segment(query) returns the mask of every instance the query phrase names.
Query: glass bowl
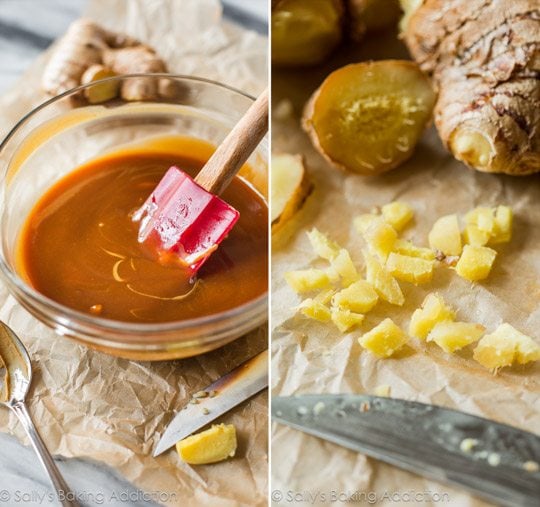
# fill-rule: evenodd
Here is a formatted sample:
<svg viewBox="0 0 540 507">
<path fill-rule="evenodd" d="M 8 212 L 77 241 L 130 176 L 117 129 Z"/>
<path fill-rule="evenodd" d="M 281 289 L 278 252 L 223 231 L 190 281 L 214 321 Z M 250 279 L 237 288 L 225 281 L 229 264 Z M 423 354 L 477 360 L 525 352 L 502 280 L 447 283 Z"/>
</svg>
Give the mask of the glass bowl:
<svg viewBox="0 0 540 507">
<path fill-rule="evenodd" d="M 0 274 L 10 293 L 33 315 L 61 335 L 69 337 L 96 349 L 126 358 L 145 360 L 174 359 L 196 355 L 219 347 L 252 330 L 267 321 L 267 293 L 243 305 L 228 311 L 200 318 L 157 324 L 120 322 L 101 318 L 79 312 L 55 302 L 36 291 L 21 278 L 15 268 L 15 250 L 19 232 L 36 201 L 53 184 L 81 164 L 106 152 L 131 143 L 141 143 L 150 138 L 175 135 L 199 138 L 217 146 L 252 103 L 253 98 L 228 86 L 200 78 L 164 74 L 160 75 L 130 75 L 111 78 L 71 90 L 40 105 L 22 119 L 0 145 L 0 209 L 1 219 Z M 90 88 L 117 81 L 120 90 L 129 83 L 165 92 L 143 102 L 130 102 L 118 96 L 106 102 L 92 105 L 86 101 Z M 266 138 L 239 174 L 267 200 L 268 151 Z"/>
</svg>

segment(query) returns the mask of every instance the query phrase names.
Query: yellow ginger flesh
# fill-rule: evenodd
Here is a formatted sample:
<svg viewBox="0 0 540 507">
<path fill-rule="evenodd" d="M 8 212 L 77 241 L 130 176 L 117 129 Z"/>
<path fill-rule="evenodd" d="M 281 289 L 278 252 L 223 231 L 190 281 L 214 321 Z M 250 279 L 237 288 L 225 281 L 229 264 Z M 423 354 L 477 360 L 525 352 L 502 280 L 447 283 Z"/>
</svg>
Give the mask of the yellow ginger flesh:
<svg viewBox="0 0 540 507">
<path fill-rule="evenodd" d="M 486 330 L 482 325 L 474 323 L 458 322 L 449 321 L 437 322 L 427 337 L 427 341 L 433 341 L 445 351 L 451 353 L 461 349 L 466 346 L 479 340 Z"/>
<path fill-rule="evenodd" d="M 406 256 L 392 252 L 389 256 L 386 264 L 386 268 L 391 275 L 400 280 L 418 284 L 426 283 L 431 281 L 433 274 L 434 262 L 419 258 Z"/>
<path fill-rule="evenodd" d="M 370 331 L 359 338 L 360 345 L 377 356 L 383 358 L 389 357 L 407 343 L 409 337 L 388 317 Z"/>
<path fill-rule="evenodd" d="M 314 227 L 310 232 L 307 233 L 308 238 L 314 251 L 318 256 L 322 258 L 330 261 L 336 257 L 339 253 L 341 248 L 337 243 L 331 240 L 324 234 Z"/>
<path fill-rule="evenodd" d="M 343 309 L 347 309 L 353 312 L 362 313 L 366 313 L 374 307 L 378 299 L 377 291 L 365 280 L 358 280 L 346 288 L 336 293 L 332 300 L 333 306 Z"/>
<path fill-rule="evenodd" d="M 474 351 L 474 359 L 486 368 L 493 370 L 515 364 L 525 364 L 529 362 L 540 360 L 540 346 L 530 337 L 520 332 L 507 323 L 503 323 L 492 333 L 484 336 L 479 342 Z"/>
<path fill-rule="evenodd" d="M 338 328 L 342 333 L 346 332 L 363 321 L 364 317 L 362 314 L 353 312 L 347 309 L 337 308 L 339 307 L 333 307 L 331 310 L 331 320 Z"/>
<path fill-rule="evenodd" d="M 441 322 L 455 320 L 455 313 L 444 301 L 440 295 L 432 293 L 427 295 L 421 307 L 414 312 L 411 318 L 409 329 L 409 335 L 425 340 L 434 327 Z"/>
<path fill-rule="evenodd" d="M 383 220 L 382 217 L 375 217 L 375 219 L 367 219 L 365 214 L 363 220 L 360 216 L 355 222 L 355 225 L 362 235 L 368 246 L 371 253 L 377 255 L 380 259 L 384 261 L 392 251 L 396 240 L 397 240 L 397 233 L 394 228 Z"/>
<path fill-rule="evenodd" d="M 457 216 L 454 214 L 441 217 L 435 223 L 428 236 L 430 247 L 435 250 L 437 250 L 448 256 L 453 256 L 460 255 L 462 250 L 461 234 L 460 231 Z"/>
<path fill-rule="evenodd" d="M 316 299 L 308 298 L 301 302 L 298 308 L 303 315 L 309 318 L 322 322 L 326 322 L 330 321 L 331 317 L 331 313 L 329 308 L 325 304 L 321 302 Z"/>
<path fill-rule="evenodd" d="M 323 289 L 329 286 L 330 282 L 329 276 L 324 270 L 316 269 L 307 269 L 305 270 L 289 271 L 284 275 L 287 282 L 294 291 L 298 293 L 308 292 L 319 289 Z"/>
<path fill-rule="evenodd" d="M 401 239 L 397 239 L 394 245 L 394 251 L 397 253 L 408 256 L 421 258 L 427 260 L 435 260 L 436 257 L 434 252 L 430 248 L 419 247 L 415 245 L 411 242 L 406 240 Z"/>
<path fill-rule="evenodd" d="M 342 280 L 342 285 L 346 287 L 356 281 L 359 277 L 358 273 L 349 253 L 347 249 L 340 249 L 339 253 L 331 260 L 331 270 Z"/>
<path fill-rule="evenodd" d="M 404 305 L 405 299 L 403 293 L 396 279 L 382 266 L 377 259 L 366 252 L 364 254 L 366 269 L 366 280 L 374 287 L 380 298 L 392 304 L 400 306 Z"/>
<path fill-rule="evenodd" d="M 412 219 L 414 215 L 414 211 L 408 204 L 397 201 L 382 206 L 382 213 L 384 220 L 394 228 L 398 232 L 402 230 Z"/>
<path fill-rule="evenodd" d="M 194 465 L 198 465 L 218 462 L 234 456 L 237 448 L 236 431 L 234 425 L 230 424 L 220 424 L 213 426 L 209 429 L 181 440 L 176 445 L 176 447 L 181 459 L 185 462 Z"/>
<path fill-rule="evenodd" d="M 490 248 L 481 246 L 465 245 L 463 252 L 456 266 L 456 271 L 459 276 L 471 281 L 477 281 L 487 278 L 490 272 L 496 257 L 497 252 Z"/>
</svg>

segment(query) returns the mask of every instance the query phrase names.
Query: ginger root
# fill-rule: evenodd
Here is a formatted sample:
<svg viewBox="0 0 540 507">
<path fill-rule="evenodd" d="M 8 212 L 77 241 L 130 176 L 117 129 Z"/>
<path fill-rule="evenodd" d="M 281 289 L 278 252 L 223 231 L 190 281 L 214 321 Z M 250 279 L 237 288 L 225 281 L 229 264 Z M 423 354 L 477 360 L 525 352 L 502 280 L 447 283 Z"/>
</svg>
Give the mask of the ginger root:
<svg viewBox="0 0 540 507">
<path fill-rule="evenodd" d="M 167 73 L 167 66 L 151 48 L 128 36 L 110 31 L 87 19 L 80 19 L 73 23 L 58 44 L 45 68 L 42 81 L 44 91 L 51 95 L 59 94 L 83 84 L 87 84 L 103 78 L 121 74 L 142 73 Z M 132 101 L 157 99 L 161 96 L 169 97 L 173 95 L 170 90 L 172 81 L 165 78 L 146 77 L 130 79 L 123 83 L 120 93 L 123 99 Z M 110 83 L 87 88 L 84 95 L 90 103 L 102 102 L 115 97 L 114 84 Z"/>
<path fill-rule="evenodd" d="M 340 41 L 342 37 L 342 27 L 343 7 L 342 0 L 311 0 L 307 2 L 303 0 L 273 0 L 271 21 L 272 29 L 272 63 L 280 65 L 310 65 L 318 63 L 324 60 Z"/>
<path fill-rule="evenodd" d="M 412 55 L 423 71 L 431 75 L 439 93 L 435 111 L 435 123 L 442 141 L 457 159 L 480 171 L 523 175 L 540 172 L 540 82 L 537 77 L 540 70 L 540 7 L 537 0 L 500 0 L 489 2 L 478 0 L 456 0 L 449 2 L 442 0 L 401 0 L 405 15 L 402 25 L 404 39 Z"/>
<path fill-rule="evenodd" d="M 367 175 L 373 175 L 397 167 L 412 155 L 414 148 L 431 117 L 435 96 L 428 79 L 422 73 L 415 63 L 407 61 L 386 60 L 348 65 L 331 73 L 310 99 L 305 110 L 303 125 L 314 145 L 327 160 L 336 167 Z"/>
</svg>

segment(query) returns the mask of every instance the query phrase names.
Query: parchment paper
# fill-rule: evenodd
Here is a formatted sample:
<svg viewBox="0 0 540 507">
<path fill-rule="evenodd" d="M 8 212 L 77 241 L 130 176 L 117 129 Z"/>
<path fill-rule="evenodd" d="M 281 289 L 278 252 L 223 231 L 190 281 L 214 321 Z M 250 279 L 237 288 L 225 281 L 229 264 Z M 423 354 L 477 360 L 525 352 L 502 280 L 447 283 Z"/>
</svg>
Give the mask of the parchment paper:
<svg viewBox="0 0 540 507">
<path fill-rule="evenodd" d="M 154 444 L 161 435 L 174 412 L 187 403 L 193 393 L 203 388 L 249 357 L 264 349 L 267 343 L 267 329 L 263 327 L 219 350 L 199 357 L 174 362 L 146 363 L 123 360 L 92 351 L 56 335 L 29 315 L 0 284 L 0 318 L 15 330 L 28 348 L 33 360 L 34 378 L 29 396 L 31 410 L 50 452 L 68 457 L 88 457 L 107 463 L 136 485 L 148 492 L 162 492 L 166 495 L 152 497 L 172 505 L 195 506 L 209 505 L 218 506 L 265 505 L 267 486 L 267 394 L 262 393 L 219 419 L 236 425 L 238 431 L 239 447 L 235 458 L 216 465 L 195 467 L 182 464 L 174 451 L 154 459 L 150 455 Z M 167 62 L 172 72 L 195 75 L 218 80 L 254 94 L 262 90 L 266 84 L 267 39 L 222 21 L 219 0 L 91 0 L 88 7 L 88 16 L 117 31 L 124 31 L 154 46 Z M 39 90 L 40 77 L 48 51 L 29 70 L 13 90 L 0 99 L 0 135 L 4 136 L 20 117 L 46 98 Z M 6 409 L 0 409 L 0 429 L 14 434 L 27 444 L 21 425 Z"/>
<path fill-rule="evenodd" d="M 540 341 L 540 175 L 520 179 L 478 173 L 467 168 L 446 153 L 433 127 L 426 133 L 412 160 L 386 175 L 367 178 L 341 172 L 328 166 L 299 128 L 299 118 L 305 101 L 331 70 L 352 61 L 388 58 L 408 58 L 406 51 L 393 34 L 383 34 L 363 42 L 359 48 L 337 50 L 328 65 L 310 70 L 273 72 L 273 106 L 277 107 L 281 100 L 289 99 L 294 107 L 294 117 L 273 122 L 273 152 L 303 153 L 316 189 L 295 220 L 273 238 L 272 299 L 272 395 L 289 395 L 296 393 L 374 393 L 376 386 L 391 385 L 391 396 L 456 408 L 540 434 L 540 364 L 502 370 L 496 377 L 472 360 L 470 348 L 454 356 L 447 355 L 434 344 L 426 346 L 415 340 L 395 358 L 379 360 L 360 347 L 356 339 L 388 315 L 407 330 L 411 312 L 418 307 L 428 292 L 438 291 L 457 309 L 459 320 L 479 322 L 491 331 L 504 320 Z M 448 269 L 437 268 L 433 283 L 418 287 L 401 282 L 406 301 L 402 308 L 385 303 L 378 304 L 359 328 L 343 336 L 334 326 L 311 321 L 295 314 L 294 308 L 301 299 L 284 283 L 283 272 L 318 265 L 305 233 L 315 226 L 349 249 L 355 262 L 361 267 L 363 242 L 352 226 L 352 217 L 396 199 L 410 203 L 415 208 L 416 220 L 402 235 L 420 245 L 427 246 L 427 235 L 435 220 L 444 214 L 465 212 L 478 205 L 510 204 L 516 213 L 514 236 L 510 244 L 497 245 L 498 257 L 491 275 L 486 281 L 472 285 Z M 450 505 L 455 506 L 488 505 L 457 488 L 438 484 L 275 423 L 272 428 L 272 497 L 275 504 L 288 505 L 293 497 L 311 505 L 332 504 L 332 492 L 343 495 L 334 504 L 346 503 L 388 505 Z M 420 500 L 410 493 L 421 493 Z"/>
</svg>

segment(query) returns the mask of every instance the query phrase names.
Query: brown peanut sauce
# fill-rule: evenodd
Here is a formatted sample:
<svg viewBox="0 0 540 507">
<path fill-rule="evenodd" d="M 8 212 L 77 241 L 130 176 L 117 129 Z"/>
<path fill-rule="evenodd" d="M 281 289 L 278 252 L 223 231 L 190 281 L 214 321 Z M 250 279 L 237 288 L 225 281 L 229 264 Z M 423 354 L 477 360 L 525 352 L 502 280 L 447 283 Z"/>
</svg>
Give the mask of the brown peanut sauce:
<svg viewBox="0 0 540 507">
<path fill-rule="evenodd" d="M 214 149 L 205 142 L 187 138 L 170 138 L 106 154 L 79 167 L 56 183 L 41 197 L 28 216 L 19 236 L 16 261 L 18 272 L 36 290 L 55 301 L 76 310 L 114 320 L 134 322 L 171 322 L 210 315 L 231 309 L 255 299 L 267 290 L 267 242 L 268 210 L 265 201 L 253 188 L 237 176 L 221 197 L 240 212 L 240 219 L 227 237 L 194 277 L 190 271 L 179 266 L 159 263 L 157 251 L 137 242 L 138 225 L 130 217 L 143 203 L 170 166 L 176 165 L 193 176 L 200 170 Z"/>
</svg>

